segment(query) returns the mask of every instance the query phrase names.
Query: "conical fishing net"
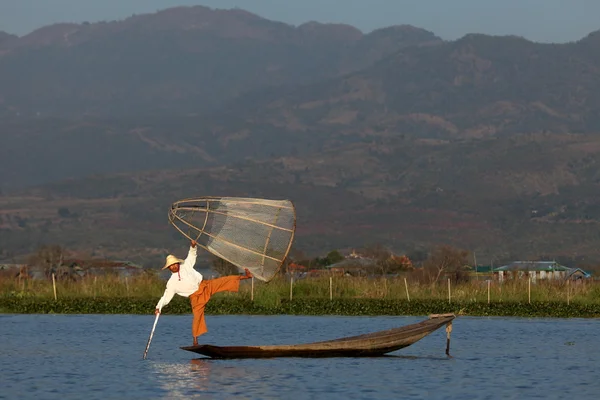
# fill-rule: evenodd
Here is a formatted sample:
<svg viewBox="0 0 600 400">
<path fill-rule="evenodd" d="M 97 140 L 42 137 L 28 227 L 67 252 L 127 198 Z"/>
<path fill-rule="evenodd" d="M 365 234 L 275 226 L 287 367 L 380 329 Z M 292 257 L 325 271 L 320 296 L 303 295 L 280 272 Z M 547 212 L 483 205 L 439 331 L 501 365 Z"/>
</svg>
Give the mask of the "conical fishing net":
<svg viewBox="0 0 600 400">
<path fill-rule="evenodd" d="M 187 238 L 196 240 L 200 246 L 216 256 L 228 261 L 241 269 L 248 268 L 256 278 L 265 281 L 271 280 L 279 270 L 288 253 L 292 243 L 295 231 L 295 207 L 290 200 L 276 200 L 229 197 L 206 197 L 178 201 L 172 204 L 169 213 L 169 222 Z"/>
</svg>

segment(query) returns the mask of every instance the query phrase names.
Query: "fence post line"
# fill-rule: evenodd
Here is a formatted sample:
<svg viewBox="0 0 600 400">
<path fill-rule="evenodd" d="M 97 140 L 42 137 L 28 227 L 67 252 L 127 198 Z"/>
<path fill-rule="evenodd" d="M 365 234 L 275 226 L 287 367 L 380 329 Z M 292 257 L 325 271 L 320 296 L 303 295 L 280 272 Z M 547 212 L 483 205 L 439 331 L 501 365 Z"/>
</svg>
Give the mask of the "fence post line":
<svg viewBox="0 0 600 400">
<path fill-rule="evenodd" d="M 330 275 L 330 301 L 331 301 L 333 297 L 332 296 L 332 278 Z"/>
<path fill-rule="evenodd" d="M 290 279 L 290 301 L 292 301 L 293 295 L 293 275 Z"/>
<path fill-rule="evenodd" d="M 567 304 L 570 305 L 570 280 L 571 279 L 567 280 Z"/>
<path fill-rule="evenodd" d="M 251 279 L 251 301 L 254 301 L 254 275 Z"/>
<path fill-rule="evenodd" d="M 529 275 L 528 284 L 528 301 L 530 305 L 531 303 L 531 275 Z"/>
<path fill-rule="evenodd" d="M 448 278 L 448 295 L 449 303 L 451 303 L 451 287 L 450 278 Z"/>
<path fill-rule="evenodd" d="M 384 290 L 383 297 L 386 298 L 387 296 L 387 278 L 383 278 L 384 286 Z"/>
<path fill-rule="evenodd" d="M 410 298 L 409 293 L 407 281 L 406 277 L 404 277 L 405 286 L 407 297 L 407 299 L 410 303 Z"/>
<path fill-rule="evenodd" d="M 490 304 L 490 286 L 491 282 L 488 278 L 487 284 L 488 294 L 488 304 Z"/>
<path fill-rule="evenodd" d="M 53 289 L 55 301 L 57 300 L 57 294 L 55 278 L 55 274 L 53 273 L 52 272 L 52 277 Z"/>
</svg>

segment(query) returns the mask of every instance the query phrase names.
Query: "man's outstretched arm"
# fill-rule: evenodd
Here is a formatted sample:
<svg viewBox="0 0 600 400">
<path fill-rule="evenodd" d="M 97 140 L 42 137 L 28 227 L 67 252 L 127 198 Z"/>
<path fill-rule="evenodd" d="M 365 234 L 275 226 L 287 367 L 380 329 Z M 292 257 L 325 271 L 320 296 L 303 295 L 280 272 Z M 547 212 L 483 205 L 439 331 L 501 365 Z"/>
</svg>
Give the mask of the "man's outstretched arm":
<svg viewBox="0 0 600 400">
<path fill-rule="evenodd" d="M 175 292 L 168 284 L 163 295 L 159 300 L 156 306 L 155 313 L 156 314 L 160 313 L 162 311 L 162 307 L 166 306 L 172 299 L 175 294 Z"/>
<path fill-rule="evenodd" d="M 182 268 L 186 268 L 193 269 L 194 266 L 196 262 L 197 256 L 197 242 L 193 239 L 190 244 L 190 246 L 187 257 L 186 258 L 181 266 Z"/>
</svg>

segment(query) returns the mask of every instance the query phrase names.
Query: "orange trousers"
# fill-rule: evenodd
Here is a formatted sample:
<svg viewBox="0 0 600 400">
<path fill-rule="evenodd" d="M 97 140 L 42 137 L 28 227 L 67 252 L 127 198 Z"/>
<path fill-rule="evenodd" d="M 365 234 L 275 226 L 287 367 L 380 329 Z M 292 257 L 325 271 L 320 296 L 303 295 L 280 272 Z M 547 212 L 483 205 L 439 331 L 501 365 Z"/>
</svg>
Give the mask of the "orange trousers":
<svg viewBox="0 0 600 400">
<path fill-rule="evenodd" d="M 205 307 L 213 294 L 224 291 L 238 292 L 239 286 L 242 276 L 232 275 L 209 280 L 202 280 L 197 291 L 189 296 L 193 314 L 192 332 L 193 337 L 197 337 L 207 332 L 207 328 L 204 313 Z"/>
</svg>

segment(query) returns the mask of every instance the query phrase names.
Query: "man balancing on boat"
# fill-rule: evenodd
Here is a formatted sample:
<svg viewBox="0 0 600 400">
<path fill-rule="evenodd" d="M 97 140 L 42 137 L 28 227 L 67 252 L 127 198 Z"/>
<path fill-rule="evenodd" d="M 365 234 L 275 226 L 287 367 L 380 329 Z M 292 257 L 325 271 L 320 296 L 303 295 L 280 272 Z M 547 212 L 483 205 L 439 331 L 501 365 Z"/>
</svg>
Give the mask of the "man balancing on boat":
<svg viewBox="0 0 600 400">
<path fill-rule="evenodd" d="M 192 331 L 194 347 L 198 345 L 197 337 L 207 332 L 207 328 L 204 313 L 205 307 L 213 294 L 224 291 L 238 292 L 240 280 L 252 278 L 252 275 L 248 269 L 245 269 L 245 275 L 233 275 L 207 280 L 203 279 L 202 274 L 195 270 L 194 266 L 196 262 L 197 252 L 196 241 L 192 240 L 188 254 L 185 260 L 180 259 L 172 255 L 168 255 L 164 266 L 161 270 L 169 269 L 172 274 L 166 285 L 165 292 L 156 305 L 155 314 L 157 315 L 161 313 L 163 307 L 169 303 L 175 294 L 185 297 L 189 297 L 193 313 Z"/>
</svg>

